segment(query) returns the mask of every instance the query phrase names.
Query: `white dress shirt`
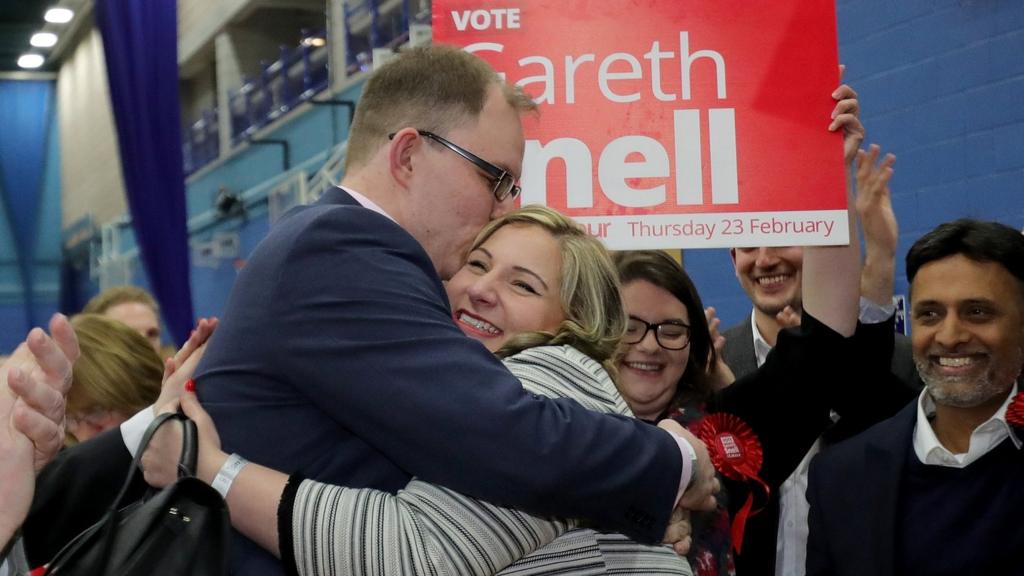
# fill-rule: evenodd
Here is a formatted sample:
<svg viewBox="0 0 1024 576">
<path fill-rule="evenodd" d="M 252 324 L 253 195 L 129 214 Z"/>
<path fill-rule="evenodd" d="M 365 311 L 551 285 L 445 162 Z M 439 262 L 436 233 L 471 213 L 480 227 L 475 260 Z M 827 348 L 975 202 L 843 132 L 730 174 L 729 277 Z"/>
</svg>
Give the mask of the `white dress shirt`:
<svg viewBox="0 0 1024 576">
<path fill-rule="evenodd" d="M 913 441 L 914 450 L 917 457 L 922 464 L 960 468 L 965 468 L 992 450 L 1009 437 L 1018 450 L 1022 448 L 1022 440 L 1018 438 L 1013 429 L 1006 421 L 1005 416 L 1009 404 L 1018 391 L 1018 385 L 1014 384 L 1013 388 L 1001 406 L 991 418 L 977 427 L 971 435 L 967 453 L 954 454 L 940 443 L 929 421 L 935 415 L 935 403 L 926 389 L 921 394 L 919 398 Z"/>
</svg>

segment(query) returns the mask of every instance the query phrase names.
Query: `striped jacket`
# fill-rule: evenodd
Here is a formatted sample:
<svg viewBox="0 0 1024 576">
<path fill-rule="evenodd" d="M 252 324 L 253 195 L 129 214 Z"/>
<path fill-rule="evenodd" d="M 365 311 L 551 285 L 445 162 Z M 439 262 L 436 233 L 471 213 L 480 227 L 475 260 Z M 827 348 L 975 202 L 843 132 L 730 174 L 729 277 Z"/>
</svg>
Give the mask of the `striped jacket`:
<svg viewBox="0 0 1024 576">
<path fill-rule="evenodd" d="M 292 514 L 292 534 L 297 573 L 306 576 L 338 575 L 369 576 L 397 575 L 468 576 L 500 574 L 522 576 L 546 574 L 575 575 L 665 574 L 692 575 L 689 564 L 666 547 L 642 545 L 617 534 L 605 534 L 577 527 L 576 521 L 541 517 L 497 506 L 415 479 L 397 495 L 370 489 L 352 489 L 306 480 L 298 486 Z M 529 392 L 550 397 L 569 397 L 592 411 L 633 416 L 609 376 L 599 363 L 570 346 L 543 346 L 529 349 L 505 360 L 505 364 Z"/>
</svg>

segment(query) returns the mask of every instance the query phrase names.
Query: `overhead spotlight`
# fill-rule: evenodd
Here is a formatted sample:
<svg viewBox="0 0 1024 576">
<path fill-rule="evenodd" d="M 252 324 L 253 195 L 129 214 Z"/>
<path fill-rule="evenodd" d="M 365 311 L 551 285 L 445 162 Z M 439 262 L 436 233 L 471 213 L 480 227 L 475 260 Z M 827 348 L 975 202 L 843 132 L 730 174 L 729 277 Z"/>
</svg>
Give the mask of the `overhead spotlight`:
<svg viewBox="0 0 1024 576">
<path fill-rule="evenodd" d="M 326 45 L 326 39 L 319 37 L 308 37 L 303 39 L 302 42 L 303 45 L 313 47 L 321 47 Z"/>
<path fill-rule="evenodd" d="M 61 24 L 69 22 L 73 19 L 75 13 L 71 10 L 66 8 L 51 8 L 45 13 L 44 18 L 47 22 Z"/>
<path fill-rule="evenodd" d="M 48 48 L 53 46 L 57 43 L 58 39 L 57 35 L 49 32 L 39 32 L 32 35 L 30 39 L 30 44 L 35 47 L 44 48 Z"/>
<path fill-rule="evenodd" d="M 45 60 L 43 56 L 38 54 L 24 54 L 19 57 L 18 62 L 19 67 L 26 69 L 33 69 L 41 67 Z"/>
</svg>

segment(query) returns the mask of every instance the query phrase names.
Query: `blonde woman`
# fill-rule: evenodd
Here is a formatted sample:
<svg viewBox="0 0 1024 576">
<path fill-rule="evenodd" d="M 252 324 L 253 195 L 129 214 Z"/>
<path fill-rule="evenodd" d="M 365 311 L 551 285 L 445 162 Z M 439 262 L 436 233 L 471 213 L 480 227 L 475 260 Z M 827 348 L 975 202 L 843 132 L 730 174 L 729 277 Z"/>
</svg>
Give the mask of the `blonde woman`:
<svg viewBox="0 0 1024 576">
<path fill-rule="evenodd" d="M 81 355 L 73 367 L 73 384 L 67 398 L 67 429 L 70 443 L 83 442 L 108 429 L 118 426 L 134 414 L 155 402 L 160 393 L 163 373 L 163 362 L 146 339 L 123 323 L 98 314 L 82 314 L 71 318 L 71 324 L 79 341 Z"/>
</svg>

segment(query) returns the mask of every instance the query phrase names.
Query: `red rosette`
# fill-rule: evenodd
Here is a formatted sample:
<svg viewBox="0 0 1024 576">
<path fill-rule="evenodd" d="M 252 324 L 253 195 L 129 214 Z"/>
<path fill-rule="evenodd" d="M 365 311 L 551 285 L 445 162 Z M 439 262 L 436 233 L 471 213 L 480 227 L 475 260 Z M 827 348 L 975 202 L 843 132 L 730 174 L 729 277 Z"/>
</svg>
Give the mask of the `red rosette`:
<svg viewBox="0 0 1024 576">
<path fill-rule="evenodd" d="M 759 487 L 764 490 L 765 501 L 770 491 L 766 483 L 758 477 L 763 461 L 763 449 L 757 436 L 749 425 L 737 416 L 725 413 L 713 413 L 706 416 L 697 424 L 695 434 L 707 447 L 708 452 L 716 471 L 723 476 L 732 480 L 751 484 L 751 489 L 744 504 L 734 517 L 732 527 L 732 544 L 737 553 L 741 552 L 745 524 L 748 517 L 759 513 L 761 508 L 753 511 L 754 489 Z"/>
<path fill-rule="evenodd" d="M 1015 427 L 1024 429 L 1024 392 L 1019 392 L 1013 399 L 1008 406 L 1005 417 L 1008 424 Z"/>
</svg>

